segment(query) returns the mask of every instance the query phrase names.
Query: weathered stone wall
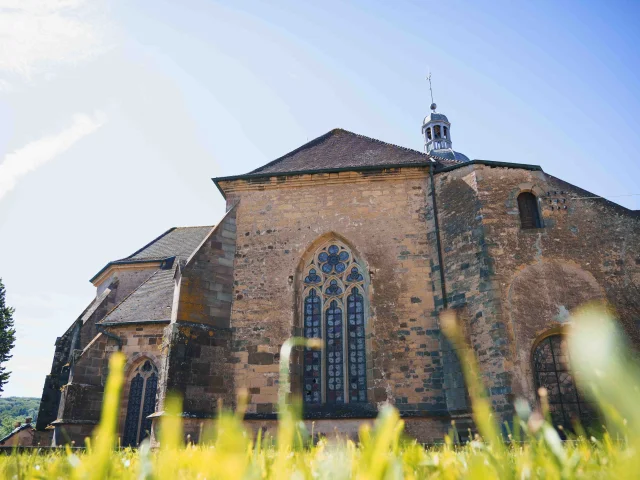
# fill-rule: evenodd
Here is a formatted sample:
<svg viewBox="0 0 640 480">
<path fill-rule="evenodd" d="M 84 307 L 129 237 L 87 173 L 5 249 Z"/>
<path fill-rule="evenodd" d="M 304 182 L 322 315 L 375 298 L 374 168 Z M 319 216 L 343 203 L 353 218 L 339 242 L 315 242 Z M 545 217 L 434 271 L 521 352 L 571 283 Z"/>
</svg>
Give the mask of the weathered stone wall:
<svg viewBox="0 0 640 480">
<path fill-rule="evenodd" d="M 41 431 L 57 418 L 61 395 L 61 388 L 69 381 L 69 365 L 73 364 L 75 355 L 84 349 L 93 339 L 97 333 L 95 325 L 114 305 L 115 293 L 109 289 L 105 289 L 102 295 L 93 300 L 78 319 L 71 326 L 64 335 L 56 340 L 56 348 L 50 374 L 45 379 L 36 428 Z"/>
<path fill-rule="evenodd" d="M 77 319 L 62 336 L 57 338 L 55 344 L 55 351 L 50 374 L 46 376 L 37 419 L 36 429 L 42 431 L 52 422 L 57 418 L 61 395 L 61 387 L 67 383 L 69 375 L 69 368 L 67 365 L 70 359 L 73 344 L 78 342 L 78 334 L 80 327 L 80 323 Z"/>
<path fill-rule="evenodd" d="M 229 327 L 233 288 L 233 265 L 236 246 L 236 211 L 232 207 L 186 264 L 182 266 L 178 274 L 178 284 L 172 312 L 173 323 L 165 329 L 164 341 L 167 357 L 161 373 L 159 405 L 163 405 L 166 394 L 172 391 L 180 394 L 183 399 L 183 408 L 190 416 L 209 417 L 215 413 L 218 400 L 231 407 L 235 400 L 235 391 L 231 353 L 232 332 Z"/>
<path fill-rule="evenodd" d="M 233 265 L 236 246 L 236 209 L 231 209 L 220 222 L 201 246 L 193 255 L 189 262 L 181 268 L 179 286 L 179 301 L 174 304 L 174 321 L 185 322 L 228 328 L 230 316 L 233 290 Z"/>
<path fill-rule="evenodd" d="M 177 393 L 183 398 L 183 411 L 188 415 L 203 418 L 211 417 L 215 414 L 219 400 L 228 407 L 234 406 L 236 393 L 231 364 L 231 330 L 205 325 L 173 323 L 165 331 L 165 338 L 170 346 L 165 366 L 166 372 L 160 379 L 166 378 L 166 384 L 161 393 L 161 402 L 168 393 Z"/>
<path fill-rule="evenodd" d="M 532 350 L 537 339 L 546 332 L 564 325 L 571 310 L 589 300 L 606 300 L 616 311 L 631 342 L 640 347 L 638 323 L 640 316 L 640 218 L 637 213 L 602 199 L 575 199 L 594 195 L 542 172 L 508 168 L 495 168 L 477 165 L 475 169 L 484 228 L 492 264 L 493 285 L 501 299 L 499 311 L 495 313 L 494 322 L 507 325 L 510 341 L 509 349 L 505 353 L 505 366 L 511 373 L 512 394 L 534 401 L 535 397 L 531 359 Z M 532 191 L 539 196 L 544 227 L 539 229 L 521 229 L 516 196 L 523 191 Z"/>
<path fill-rule="evenodd" d="M 74 441 L 81 446 L 88 427 L 92 428 L 99 421 L 102 405 L 102 397 L 107 378 L 109 356 L 119 348 L 117 342 L 100 332 L 75 360 L 68 383 L 62 389 L 62 396 L 56 424 L 56 441 Z M 109 331 L 119 336 L 122 342 L 121 351 L 127 356 L 119 422 L 120 432 L 124 429 L 132 371 L 147 358 L 160 370 L 164 362 L 164 354 L 162 350 L 162 344 L 164 324 L 138 324 L 109 327 Z"/>
<path fill-rule="evenodd" d="M 123 432 L 124 430 L 132 377 L 134 376 L 134 370 L 148 358 L 160 373 L 165 360 L 165 354 L 162 349 L 163 333 L 166 324 L 163 323 L 159 324 L 143 324 L 122 326 L 109 329 L 123 339 L 122 352 L 126 355 L 125 374 L 125 382 L 123 387 L 119 423 L 119 431 Z"/>
<path fill-rule="evenodd" d="M 427 414 L 446 410 L 441 378 L 437 382 L 434 373 L 442 374 L 439 355 L 439 340 L 430 275 L 436 251 L 427 236 L 428 174 L 426 169 L 416 168 L 381 172 L 316 174 L 247 182 L 241 181 L 223 184 L 229 204 L 238 203 L 234 299 L 231 317 L 231 327 L 234 333 L 235 387 L 248 387 L 251 397 L 248 412 L 258 415 L 273 412 L 276 400 L 279 349 L 300 323 L 301 306 L 299 297 L 301 258 L 322 239 L 337 238 L 348 244 L 368 267 L 370 280 L 369 291 L 368 334 L 371 347 L 369 371 L 373 372 L 367 399 L 373 404 L 390 401 L 403 411 L 419 411 Z"/>
<path fill-rule="evenodd" d="M 485 385 L 491 395 L 494 409 L 508 417 L 512 410 L 510 366 L 508 362 L 509 340 L 505 324 L 496 313 L 500 311 L 499 295 L 493 281 L 493 261 L 490 256 L 485 231 L 481 199 L 479 195 L 475 167 L 472 165 L 437 174 L 435 178 L 447 297 L 447 306 L 455 311 L 469 343 L 472 347 L 480 365 Z M 449 403 L 456 410 L 466 405 L 462 377 L 458 375 L 453 380 L 456 388 Z M 436 303 L 443 304 L 439 295 Z"/>
</svg>

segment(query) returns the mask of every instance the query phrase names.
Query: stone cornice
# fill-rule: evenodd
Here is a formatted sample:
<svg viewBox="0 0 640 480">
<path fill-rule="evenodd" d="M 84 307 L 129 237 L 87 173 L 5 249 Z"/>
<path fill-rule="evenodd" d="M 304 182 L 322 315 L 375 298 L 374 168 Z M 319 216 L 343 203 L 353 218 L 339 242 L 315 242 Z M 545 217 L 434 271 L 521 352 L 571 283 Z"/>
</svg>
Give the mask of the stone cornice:
<svg viewBox="0 0 640 480">
<path fill-rule="evenodd" d="M 230 177 L 215 179 L 217 185 L 225 196 L 231 193 L 250 191 L 255 191 L 316 186 L 362 183 L 374 181 L 384 181 L 400 179 L 423 178 L 427 175 L 428 165 L 422 166 L 406 166 L 395 168 L 383 168 L 374 170 L 356 171 L 351 170 L 330 172 L 304 173 L 282 176 L 258 177 L 254 178 L 246 176 L 237 178 Z"/>
</svg>

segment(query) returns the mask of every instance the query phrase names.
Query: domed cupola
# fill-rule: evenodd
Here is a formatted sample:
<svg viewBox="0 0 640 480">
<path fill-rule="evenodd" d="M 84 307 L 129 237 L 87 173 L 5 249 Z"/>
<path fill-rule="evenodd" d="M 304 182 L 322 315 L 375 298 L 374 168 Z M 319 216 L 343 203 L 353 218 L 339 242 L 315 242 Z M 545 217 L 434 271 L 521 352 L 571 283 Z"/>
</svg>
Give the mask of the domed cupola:
<svg viewBox="0 0 640 480">
<path fill-rule="evenodd" d="M 466 162 L 470 159 L 463 154 L 456 152 L 452 149 L 451 130 L 451 125 L 447 117 L 443 114 L 436 112 L 437 106 L 433 101 L 433 96 L 432 94 L 431 113 L 424 118 L 422 128 L 422 132 L 425 143 L 425 151 L 430 155 L 449 160 L 461 162 Z M 430 89 L 431 91 L 431 78 L 429 74 Z"/>
</svg>

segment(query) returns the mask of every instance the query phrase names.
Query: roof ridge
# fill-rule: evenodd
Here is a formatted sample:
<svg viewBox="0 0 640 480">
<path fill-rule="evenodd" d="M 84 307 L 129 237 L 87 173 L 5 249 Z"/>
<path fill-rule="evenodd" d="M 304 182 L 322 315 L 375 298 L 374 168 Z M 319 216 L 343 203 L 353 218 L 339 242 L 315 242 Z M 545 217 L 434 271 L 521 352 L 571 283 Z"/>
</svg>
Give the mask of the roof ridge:
<svg viewBox="0 0 640 480">
<path fill-rule="evenodd" d="M 326 133 L 279 157 L 258 168 L 247 173 L 246 175 L 257 173 L 268 167 L 272 166 L 285 159 L 305 149 L 310 148 L 320 143 L 331 136 L 341 132 L 384 145 L 393 147 L 427 156 L 427 154 L 414 149 L 387 142 L 360 134 L 341 128 L 335 128 Z"/>
<path fill-rule="evenodd" d="M 130 255 L 121 259 L 120 260 L 133 258 L 134 256 L 143 251 L 150 246 L 165 236 L 169 233 L 177 229 L 179 227 L 171 227 L 171 228 L 160 235 Z"/>
<path fill-rule="evenodd" d="M 134 289 L 127 295 L 116 305 L 101 319 L 96 323 L 100 324 L 119 307 L 137 291 L 150 280 L 155 277 L 158 272 L 162 271 L 162 269 L 158 269 L 152 273 L 149 277 Z M 175 263 L 173 267 L 174 268 L 176 267 Z"/>
<path fill-rule="evenodd" d="M 173 229 L 178 229 L 197 228 L 211 228 L 215 226 L 216 225 L 193 225 L 189 226 L 185 226 L 177 227 L 173 227 Z"/>
<path fill-rule="evenodd" d="M 346 130 L 342 129 L 334 129 L 336 130 L 340 130 L 346 133 L 362 138 L 376 142 L 381 144 L 398 148 L 407 151 L 417 153 L 421 155 L 427 155 L 426 153 L 407 147 L 388 142 L 378 139 Z"/>
</svg>

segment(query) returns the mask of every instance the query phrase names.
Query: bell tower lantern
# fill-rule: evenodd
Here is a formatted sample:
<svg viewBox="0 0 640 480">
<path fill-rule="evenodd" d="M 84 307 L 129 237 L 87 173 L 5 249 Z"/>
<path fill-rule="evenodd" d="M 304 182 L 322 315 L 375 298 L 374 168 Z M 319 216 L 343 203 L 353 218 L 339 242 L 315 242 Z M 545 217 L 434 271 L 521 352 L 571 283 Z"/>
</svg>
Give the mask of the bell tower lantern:
<svg viewBox="0 0 640 480">
<path fill-rule="evenodd" d="M 451 128 L 451 124 L 445 115 L 436 112 L 437 106 L 433 101 L 433 95 L 431 85 L 431 74 L 427 78 L 429 82 L 432 102 L 430 106 L 431 113 L 425 117 L 422 126 L 422 133 L 424 141 L 426 153 L 433 157 L 458 162 L 466 162 L 470 159 L 463 154 L 456 152 L 452 149 Z"/>
<path fill-rule="evenodd" d="M 451 125 L 447 118 L 444 114 L 436 113 L 436 104 L 432 103 L 430 107 L 432 111 L 424 120 L 422 128 L 426 152 L 430 153 L 434 150 L 439 150 L 452 149 L 451 133 L 450 128 Z"/>
</svg>

